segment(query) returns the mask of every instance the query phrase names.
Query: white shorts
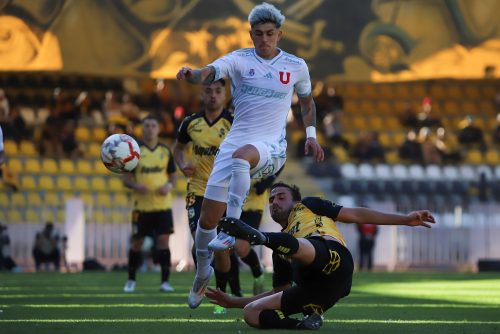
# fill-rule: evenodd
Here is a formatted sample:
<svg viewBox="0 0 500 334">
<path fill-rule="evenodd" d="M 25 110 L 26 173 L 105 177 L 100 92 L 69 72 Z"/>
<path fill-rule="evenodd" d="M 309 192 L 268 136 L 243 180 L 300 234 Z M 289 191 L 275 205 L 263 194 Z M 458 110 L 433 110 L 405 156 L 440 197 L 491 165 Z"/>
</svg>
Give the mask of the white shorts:
<svg viewBox="0 0 500 334">
<path fill-rule="evenodd" d="M 216 157 L 212 171 L 208 181 L 204 197 L 210 199 L 222 202 L 227 202 L 228 188 L 232 173 L 232 154 L 240 147 L 227 143 L 223 143 Z M 257 166 L 250 170 L 250 176 L 254 179 L 262 179 L 275 174 L 284 164 L 286 160 L 286 146 L 280 146 L 275 144 L 271 144 L 267 142 L 254 142 L 248 144 L 253 146 L 258 150 L 260 158 Z"/>
</svg>

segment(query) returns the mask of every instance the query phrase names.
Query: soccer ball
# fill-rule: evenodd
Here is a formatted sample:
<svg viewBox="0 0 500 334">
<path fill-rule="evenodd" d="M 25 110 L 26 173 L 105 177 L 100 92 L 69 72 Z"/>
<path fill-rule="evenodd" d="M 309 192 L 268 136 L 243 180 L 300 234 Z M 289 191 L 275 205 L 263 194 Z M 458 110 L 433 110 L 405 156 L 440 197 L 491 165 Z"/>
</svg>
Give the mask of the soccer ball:
<svg viewBox="0 0 500 334">
<path fill-rule="evenodd" d="M 138 144 L 131 136 L 124 134 L 115 134 L 108 137 L 101 146 L 101 159 L 107 169 L 116 173 L 131 172 L 137 165 L 140 158 L 140 149 Z"/>
</svg>

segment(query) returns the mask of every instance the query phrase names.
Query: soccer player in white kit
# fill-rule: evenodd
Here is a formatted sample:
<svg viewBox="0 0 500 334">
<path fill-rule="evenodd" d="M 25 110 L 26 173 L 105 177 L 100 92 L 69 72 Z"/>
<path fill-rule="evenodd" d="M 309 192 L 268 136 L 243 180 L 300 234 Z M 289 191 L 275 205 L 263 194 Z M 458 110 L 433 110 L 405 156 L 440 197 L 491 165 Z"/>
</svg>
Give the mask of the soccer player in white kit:
<svg viewBox="0 0 500 334">
<path fill-rule="evenodd" d="M 207 184 L 195 239 L 197 262 L 196 276 L 188 297 L 188 303 L 191 308 L 199 307 L 213 271 L 210 265 L 213 258 L 213 250 L 223 250 L 234 245 L 234 238 L 223 234 L 217 236 L 216 228 L 225 211 L 227 216 L 239 218 L 250 186 L 250 178 L 263 178 L 277 172 L 286 161 L 286 119 L 290 109 L 292 96 L 295 90 L 299 98 L 302 116 L 306 130 L 305 155 L 311 152 L 317 162 L 324 160 L 324 152 L 316 140 L 316 113 L 315 106 L 311 93 L 311 83 L 308 69 L 304 60 L 279 49 L 277 45 L 282 36 L 281 27 L 285 18 L 277 8 L 267 3 L 263 3 L 253 8 L 248 18 L 251 27 L 250 34 L 254 47 L 235 51 L 220 58 L 201 69 L 181 68 L 177 74 L 177 80 L 185 80 L 194 84 L 206 84 L 225 77 L 230 77 L 233 100 L 235 108 L 233 125 L 222 143 Z M 218 252 L 216 261 L 223 260 L 228 256 L 226 252 Z"/>
</svg>

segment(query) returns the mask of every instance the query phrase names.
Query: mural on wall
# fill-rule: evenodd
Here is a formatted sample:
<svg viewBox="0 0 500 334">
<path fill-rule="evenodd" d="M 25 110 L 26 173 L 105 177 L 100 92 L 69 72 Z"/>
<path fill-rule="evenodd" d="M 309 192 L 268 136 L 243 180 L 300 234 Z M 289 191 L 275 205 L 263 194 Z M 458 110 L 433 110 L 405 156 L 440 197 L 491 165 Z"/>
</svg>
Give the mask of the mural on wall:
<svg viewBox="0 0 500 334">
<path fill-rule="evenodd" d="M 247 14 L 261 0 L 36 0 L 0 0 L 0 70 L 52 70 L 76 73 L 128 76 L 146 76 L 172 78 L 180 66 L 187 65 L 199 67 L 232 50 L 252 46 L 248 31 Z M 495 18 L 500 9 L 500 2 L 495 0 L 468 1 L 464 0 L 364 0 L 354 1 L 332 0 L 267 0 L 282 10 L 287 19 L 283 28 L 284 37 L 280 45 L 283 49 L 307 60 L 313 79 L 393 81 L 423 79 L 439 77 L 482 77 L 486 66 L 500 69 L 500 21 Z"/>
</svg>

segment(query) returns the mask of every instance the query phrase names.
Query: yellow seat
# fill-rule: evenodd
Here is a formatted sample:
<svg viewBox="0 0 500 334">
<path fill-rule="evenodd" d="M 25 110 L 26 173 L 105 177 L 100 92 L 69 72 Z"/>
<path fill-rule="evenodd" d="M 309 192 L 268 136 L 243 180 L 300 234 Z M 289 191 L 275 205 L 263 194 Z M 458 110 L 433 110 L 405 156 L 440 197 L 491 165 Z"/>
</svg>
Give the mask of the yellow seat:
<svg viewBox="0 0 500 334">
<path fill-rule="evenodd" d="M 56 192 L 50 191 L 45 193 L 44 200 L 45 205 L 55 207 L 61 205 L 62 201 L 61 201 L 58 193 Z"/>
<path fill-rule="evenodd" d="M 97 160 L 95 160 L 93 164 L 94 169 L 93 170 L 95 174 L 102 175 L 108 175 L 112 174 L 104 165 L 102 161 L 99 159 Z"/>
<path fill-rule="evenodd" d="M 55 209 L 51 209 L 45 208 L 41 210 L 41 217 L 43 221 L 47 221 L 56 222 L 56 216 Z"/>
<path fill-rule="evenodd" d="M 115 193 L 113 200 L 116 206 L 121 207 L 129 207 L 130 205 L 131 204 L 127 195 L 122 193 Z"/>
<path fill-rule="evenodd" d="M 37 191 L 33 192 L 28 192 L 26 195 L 27 203 L 28 203 L 30 207 L 40 207 L 42 206 L 44 201 L 42 199 L 39 192 Z"/>
<path fill-rule="evenodd" d="M 470 164 L 476 164 L 474 165 L 481 164 L 483 161 L 483 157 L 481 151 L 480 151 L 476 149 L 470 149 L 466 154 L 465 161 Z"/>
<path fill-rule="evenodd" d="M 87 154 L 89 157 L 94 158 L 100 158 L 101 156 L 101 143 L 91 142 L 88 147 Z"/>
<path fill-rule="evenodd" d="M 57 190 L 62 191 L 69 191 L 73 189 L 73 186 L 71 178 L 67 176 L 63 175 L 56 177 L 56 184 Z"/>
<path fill-rule="evenodd" d="M 35 209 L 30 209 L 32 208 L 25 210 L 25 218 L 26 222 L 32 223 L 36 223 L 39 222 L 40 218 L 40 211 Z"/>
<path fill-rule="evenodd" d="M 107 193 L 102 193 L 101 191 L 96 197 L 96 206 L 98 206 L 104 208 L 110 208 L 114 206 L 113 203 L 111 196 Z"/>
<path fill-rule="evenodd" d="M 348 153 L 343 147 L 339 146 L 334 146 L 331 151 L 335 158 L 339 163 L 345 163 L 349 161 L 349 157 Z"/>
<path fill-rule="evenodd" d="M 93 169 L 92 165 L 89 161 L 80 159 L 80 160 L 77 161 L 76 168 L 77 173 L 85 175 L 88 175 L 93 174 Z"/>
<path fill-rule="evenodd" d="M 41 166 L 43 173 L 48 174 L 57 174 L 59 170 L 58 165 L 55 159 L 49 158 L 44 158 L 42 161 Z"/>
<path fill-rule="evenodd" d="M 61 159 L 59 163 L 59 170 L 61 173 L 70 174 L 74 174 L 75 172 L 75 167 L 73 161 L 68 159 Z"/>
<path fill-rule="evenodd" d="M 39 180 L 39 185 L 40 189 L 45 190 L 54 190 L 55 188 L 54 181 L 52 177 L 47 175 L 42 175 Z"/>
<path fill-rule="evenodd" d="M 58 211 L 57 209 L 56 216 L 56 221 L 60 223 L 65 222 L 65 210 L 63 209 L 59 209 Z"/>
<path fill-rule="evenodd" d="M 77 141 L 81 141 L 85 142 L 89 141 L 91 136 L 90 133 L 89 129 L 86 127 L 77 127 L 75 131 L 75 137 Z"/>
<path fill-rule="evenodd" d="M 24 175 L 21 177 L 20 184 L 20 188 L 23 190 L 34 190 L 38 188 L 36 180 L 34 176 L 30 175 Z"/>
<path fill-rule="evenodd" d="M 462 99 L 463 97 L 463 92 L 460 85 L 451 85 L 447 87 L 447 94 L 449 98 L 458 99 Z"/>
<path fill-rule="evenodd" d="M 105 129 L 101 128 L 94 128 L 92 131 L 92 140 L 98 142 L 99 144 L 98 143 L 99 147 L 101 143 L 105 140 L 107 136 L 107 132 Z"/>
<path fill-rule="evenodd" d="M 0 192 L 0 208 L 7 208 L 11 205 L 10 202 L 10 197 L 7 193 L 3 192 Z"/>
<path fill-rule="evenodd" d="M 18 192 L 11 194 L 11 198 L 10 200 L 12 207 L 21 208 L 25 208 L 27 205 L 26 198 L 23 193 Z"/>
<path fill-rule="evenodd" d="M 94 204 L 94 198 L 92 194 L 93 193 L 86 192 L 85 193 L 81 193 L 79 196 L 83 201 L 86 206 L 92 207 Z"/>
<path fill-rule="evenodd" d="M 495 149 L 489 149 L 486 153 L 485 160 L 487 164 L 493 165 L 495 166 L 500 164 L 500 156 L 499 152 Z"/>
<path fill-rule="evenodd" d="M 385 130 L 385 122 L 381 117 L 375 116 L 371 116 L 369 120 L 369 127 L 370 125 L 371 130 L 378 131 L 382 131 L 384 128 Z"/>
<path fill-rule="evenodd" d="M 103 191 L 107 190 L 107 185 L 104 179 L 105 178 L 93 176 L 91 180 L 91 184 L 90 186 L 93 191 Z"/>
<path fill-rule="evenodd" d="M 34 158 L 28 158 L 30 159 L 26 159 L 25 162 L 24 167 L 25 165 L 24 171 L 27 173 L 37 174 L 41 172 L 41 165 L 39 160 Z"/>
<path fill-rule="evenodd" d="M 38 155 L 37 151 L 33 143 L 29 141 L 23 141 L 25 140 L 21 141 L 19 148 L 19 153 L 22 155 L 30 157 L 34 157 Z"/>
<path fill-rule="evenodd" d="M 119 192 L 121 192 L 125 190 L 123 185 L 123 181 L 118 177 L 110 177 L 108 180 L 108 186 L 109 190 Z"/>
<path fill-rule="evenodd" d="M 105 221 L 105 216 L 103 210 L 99 210 L 101 209 L 97 210 L 93 210 L 92 213 L 92 219 L 94 223 L 104 223 Z"/>
<path fill-rule="evenodd" d="M 480 97 L 480 91 L 478 86 L 473 84 L 465 86 L 464 91 L 465 97 L 469 99 L 479 99 Z"/>
<path fill-rule="evenodd" d="M 7 213 L 7 223 L 17 223 L 22 222 L 23 219 L 22 214 L 22 210 L 16 209 L 9 209 Z"/>
<path fill-rule="evenodd" d="M 7 161 L 7 165 L 10 170 L 16 173 L 18 173 L 23 172 L 24 168 L 23 167 L 23 163 L 21 159 L 17 158 L 9 158 Z"/>
<path fill-rule="evenodd" d="M 89 182 L 87 177 L 81 176 L 77 176 L 74 180 L 74 190 L 79 191 L 88 191 L 89 189 Z"/>
<path fill-rule="evenodd" d="M 138 124 L 134 127 L 134 136 L 137 138 L 142 138 L 142 125 Z"/>
<path fill-rule="evenodd" d="M 6 156 L 10 157 L 17 156 L 19 153 L 18 147 L 15 141 L 7 139 L 4 142 L 4 151 L 6 155 Z"/>
</svg>

